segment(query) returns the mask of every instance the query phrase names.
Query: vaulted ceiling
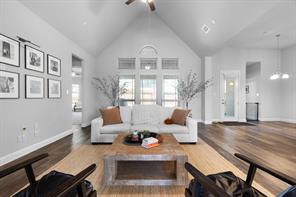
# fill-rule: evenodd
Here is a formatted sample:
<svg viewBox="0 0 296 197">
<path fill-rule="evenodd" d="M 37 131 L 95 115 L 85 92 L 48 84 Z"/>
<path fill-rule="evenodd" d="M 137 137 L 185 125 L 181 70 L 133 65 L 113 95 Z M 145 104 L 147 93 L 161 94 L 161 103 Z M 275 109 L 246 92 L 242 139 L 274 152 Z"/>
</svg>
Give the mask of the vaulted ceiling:
<svg viewBox="0 0 296 197">
<path fill-rule="evenodd" d="M 138 0 L 129 6 L 124 5 L 125 0 L 18 0 L 66 36 L 91 53 L 97 55 L 134 21 L 139 15 L 145 13 L 158 15 L 172 30 L 200 56 L 209 55 L 226 46 L 256 48 L 275 48 L 275 35 L 281 33 L 281 47 L 285 47 L 296 44 L 296 0 L 185 0 L 156 0 L 156 11 L 150 13 L 145 4 Z M 201 29 L 205 23 L 210 29 L 209 33 L 205 34 Z"/>
</svg>

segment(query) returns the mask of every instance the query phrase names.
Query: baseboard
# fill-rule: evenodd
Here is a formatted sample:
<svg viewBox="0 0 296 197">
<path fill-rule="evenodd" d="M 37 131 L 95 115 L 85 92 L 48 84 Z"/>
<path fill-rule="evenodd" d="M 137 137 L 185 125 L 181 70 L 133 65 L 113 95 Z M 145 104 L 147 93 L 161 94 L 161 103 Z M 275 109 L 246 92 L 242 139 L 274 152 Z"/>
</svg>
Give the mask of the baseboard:
<svg viewBox="0 0 296 197">
<path fill-rule="evenodd" d="M 73 133 L 72 129 L 71 129 L 50 138 L 37 143 L 24 148 L 15 152 L 9 154 L 0 158 L 0 166 L 12 161 L 21 157 L 32 152 L 41 148 L 58 140 L 64 137 L 72 134 Z"/>
<path fill-rule="evenodd" d="M 263 121 L 281 121 L 281 118 L 262 118 L 262 117 L 258 120 Z"/>
<path fill-rule="evenodd" d="M 91 125 L 91 122 L 85 122 L 81 124 L 82 129 L 83 128 L 87 127 Z"/>
<path fill-rule="evenodd" d="M 291 123 L 296 123 L 296 119 L 281 119 L 281 121 Z"/>
</svg>

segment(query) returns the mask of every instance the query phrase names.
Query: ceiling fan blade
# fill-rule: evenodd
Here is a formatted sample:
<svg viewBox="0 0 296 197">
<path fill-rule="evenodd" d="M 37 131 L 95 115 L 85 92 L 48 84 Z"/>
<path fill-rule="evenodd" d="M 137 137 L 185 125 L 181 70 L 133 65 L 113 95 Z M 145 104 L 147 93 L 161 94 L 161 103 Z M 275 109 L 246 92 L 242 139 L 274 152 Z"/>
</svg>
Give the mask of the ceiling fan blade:
<svg viewBox="0 0 296 197">
<path fill-rule="evenodd" d="M 129 0 L 124 3 L 127 5 L 128 5 L 135 1 L 136 0 Z"/>
<path fill-rule="evenodd" d="M 150 7 L 151 11 L 154 11 L 156 9 L 155 5 L 154 0 L 149 0 L 147 1 Z"/>
</svg>

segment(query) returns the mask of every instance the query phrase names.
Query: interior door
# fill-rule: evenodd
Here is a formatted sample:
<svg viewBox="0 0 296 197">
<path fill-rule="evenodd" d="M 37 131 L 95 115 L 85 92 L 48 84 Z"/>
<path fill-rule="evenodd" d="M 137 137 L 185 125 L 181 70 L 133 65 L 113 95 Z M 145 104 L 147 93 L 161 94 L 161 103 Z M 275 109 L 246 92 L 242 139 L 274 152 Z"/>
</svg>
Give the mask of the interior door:
<svg viewBox="0 0 296 197">
<path fill-rule="evenodd" d="M 238 113 L 239 111 L 239 102 L 238 98 L 239 94 L 239 71 L 222 71 L 221 74 L 220 79 L 221 83 L 221 94 L 220 92 L 221 98 L 220 97 L 221 107 L 221 117 L 222 121 L 238 121 L 239 119 Z"/>
</svg>

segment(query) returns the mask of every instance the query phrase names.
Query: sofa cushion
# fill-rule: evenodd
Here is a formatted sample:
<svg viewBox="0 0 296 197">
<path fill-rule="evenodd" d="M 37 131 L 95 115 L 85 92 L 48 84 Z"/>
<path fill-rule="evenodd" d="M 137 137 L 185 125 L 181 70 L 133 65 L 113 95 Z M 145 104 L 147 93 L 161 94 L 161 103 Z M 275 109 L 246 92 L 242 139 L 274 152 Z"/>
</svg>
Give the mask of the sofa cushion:
<svg viewBox="0 0 296 197">
<path fill-rule="evenodd" d="M 191 110 L 179 109 L 175 109 L 173 113 L 171 119 L 172 117 L 172 119 L 175 124 L 184 125 L 186 124 L 186 119 Z"/>
<path fill-rule="evenodd" d="M 151 132 L 155 132 L 158 133 L 159 131 L 158 127 L 156 125 L 148 124 L 139 124 L 135 125 L 132 125 L 131 128 L 132 131 L 136 130 L 141 131 L 147 130 Z"/>
<path fill-rule="evenodd" d="M 100 131 L 103 134 L 117 134 L 122 132 L 126 132 L 130 131 L 130 124 L 124 123 L 120 123 L 122 124 L 117 124 L 107 125 L 103 126 Z"/>
<path fill-rule="evenodd" d="M 122 120 L 121 119 L 119 107 L 111 107 L 113 108 L 100 109 L 101 114 L 103 119 L 103 125 L 107 125 L 116 124 L 122 123 Z"/>
<path fill-rule="evenodd" d="M 121 106 L 120 109 L 120 113 L 121 119 L 123 123 L 131 123 L 131 111 L 132 111 L 130 107 L 128 106 Z"/>
<path fill-rule="evenodd" d="M 150 124 L 155 125 L 159 124 L 159 120 L 160 108 L 162 108 L 158 105 L 134 105 L 132 111 L 132 122 L 134 125 L 145 124 Z"/>
<path fill-rule="evenodd" d="M 159 128 L 159 133 L 179 133 L 184 134 L 189 132 L 187 127 L 185 126 L 183 126 L 175 124 L 171 124 L 169 125 L 165 124 L 161 124 L 157 127 Z"/>
</svg>

